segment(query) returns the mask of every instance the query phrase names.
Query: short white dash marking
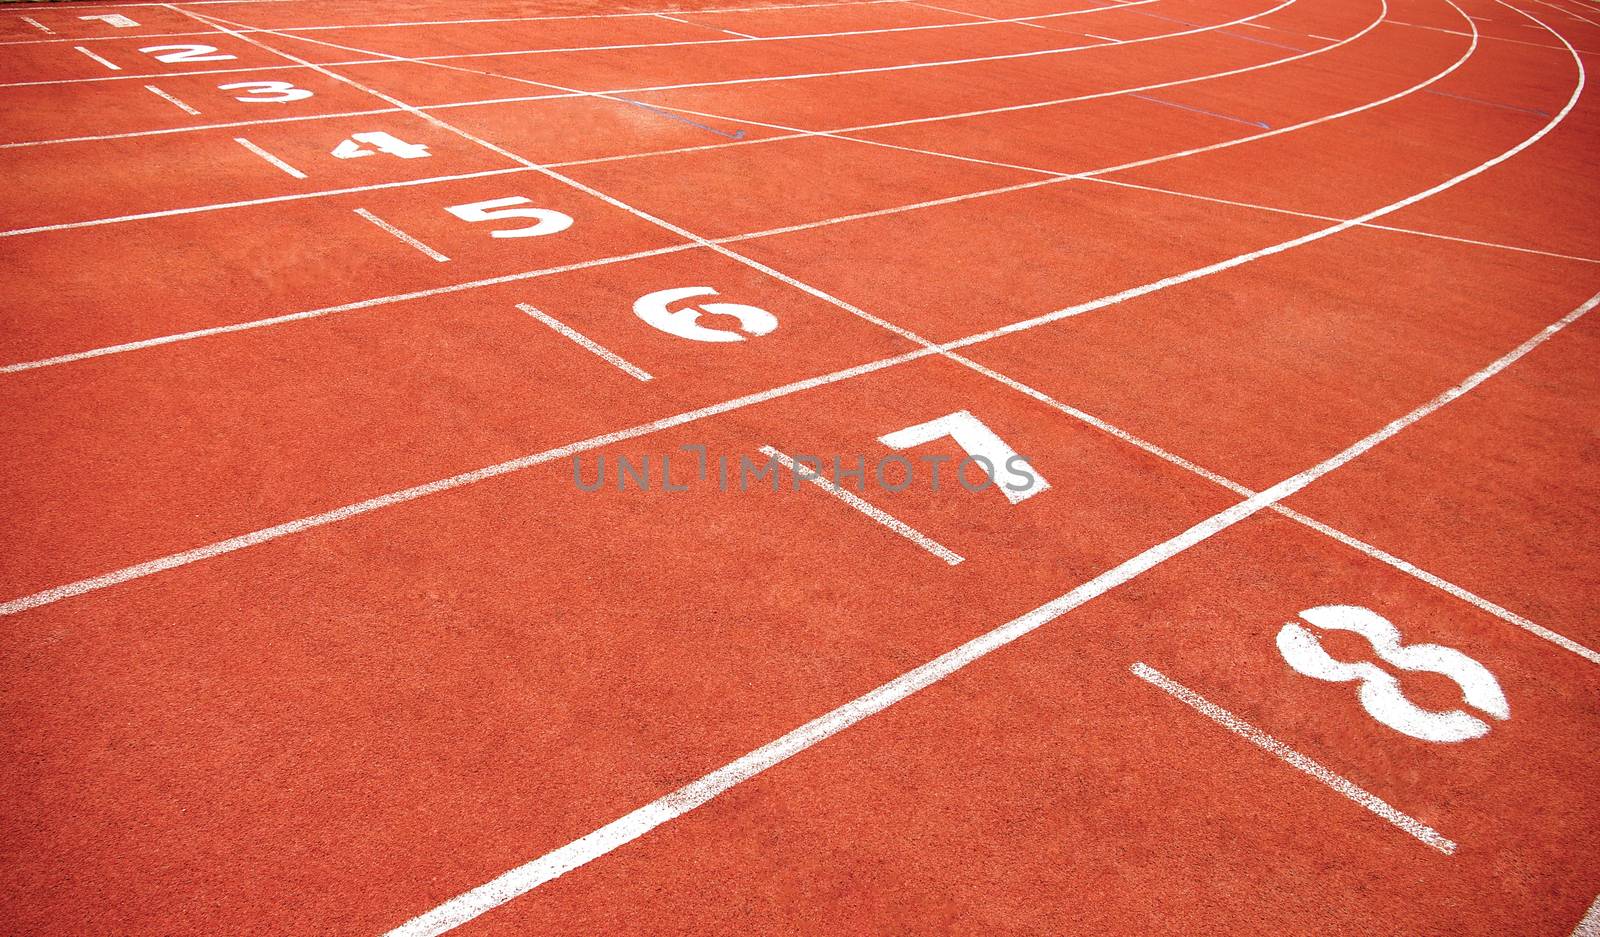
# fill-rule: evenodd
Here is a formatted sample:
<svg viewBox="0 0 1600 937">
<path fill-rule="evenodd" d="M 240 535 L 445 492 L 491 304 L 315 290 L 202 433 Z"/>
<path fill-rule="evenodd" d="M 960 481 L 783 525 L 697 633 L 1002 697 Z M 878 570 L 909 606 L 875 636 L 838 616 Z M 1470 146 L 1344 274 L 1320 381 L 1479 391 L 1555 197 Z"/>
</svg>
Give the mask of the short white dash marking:
<svg viewBox="0 0 1600 937">
<path fill-rule="evenodd" d="M 1293 767 L 1315 778 L 1327 786 L 1427 845 L 1447 855 L 1452 855 L 1457 847 L 1455 843 L 1421 822 L 1395 808 L 1373 794 L 1290 747 L 1144 663 L 1132 664 L 1130 669 L 1136 676 L 1161 689 L 1235 734 L 1273 754 Z"/>
<path fill-rule="evenodd" d="M 1600 897 L 1597 897 L 1591 905 L 1583 918 L 1572 933 L 1571 937 L 1600 937 Z"/>
<path fill-rule="evenodd" d="M 121 66 L 115 64 L 87 49 L 80 46 L 75 46 L 74 49 L 107 68 L 111 70 L 122 70 Z"/>
<path fill-rule="evenodd" d="M 807 471 L 803 477 L 824 490 L 834 497 L 859 511 L 873 520 L 942 559 L 951 566 L 963 562 L 963 557 L 896 518 L 822 476 Z M 790 457 L 770 446 L 761 446 L 760 451 L 783 465 L 792 472 L 798 473 L 801 469 Z"/>
<path fill-rule="evenodd" d="M 169 102 L 190 115 L 199 116 L 201 112 L 179 99 L 153 85 L 145 85 L 144 87 L 151 92 Z"/>
<path fill-rule="evenodd" d="M 235 142 L 287 174 L 297 179 L 306 179 L 307 175 L 245 138 L 234 138 Z"/>
<path fill-rule="evenodd" d="M 378 217 L 365 208 L 357 208 L 354 212 L 376 226 L 408 245 L 438 262 L 447 262 L 451 259 L 400 229 Z"/>
<path fill-rule="evenodd" d="M 54 35 L 55 31 L 31 17 L 21 15 L 20 19 L 24 22 L 48 34 Z"/>
<path fill-rule="evenodd" d="M 652 375 L 579 332 L 531 305 L 519 303 L 516 308 L 621 370 L 641 381 L 649 381 L 653 379 Z"/>
</svg>

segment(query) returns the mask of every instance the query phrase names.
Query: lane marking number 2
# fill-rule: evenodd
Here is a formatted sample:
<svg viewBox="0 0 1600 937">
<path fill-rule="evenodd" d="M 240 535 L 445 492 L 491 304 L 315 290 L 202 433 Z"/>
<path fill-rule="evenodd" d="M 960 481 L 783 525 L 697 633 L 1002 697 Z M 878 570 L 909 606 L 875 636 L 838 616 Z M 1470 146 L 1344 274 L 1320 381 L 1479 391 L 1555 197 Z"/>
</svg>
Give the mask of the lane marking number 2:
<svg viewBox="0 0 1600 937">
<path fill-rule="evenodd" d="M 1430 742 L 1454 743 L 1480 737 L 1491 731 L 1488 723 L 1461 709 L 1438 712 L 1419 707 L 1405 696 L 1396 677 L 1369 661 L 1350 663 L 1333 659 L 1322 647 L 1315 633 L 1297 622 L 1289 622 L 1279 632 L 1275 643 L 1287 663 L 1299 674 L 1330 682 L 1358 681 L 1357 697 L 1363 708 L 1375 721 L 1408 736 Z M 1403 644 L 1399 630 L 1383 616 L 1361 606 L 1335 605 L 1310 608 L 1298 614 L 1303 621 L 1319 629 L 1351 631 L 1368 640 L 1379 659 L 1402 671 L 1439 673 L 1457 683 L 1467 705 L 1497 720 L 1510 719 L 1509 705 L 1494 675 L 1476 660 L 1453 648 L 1432 644 Z"/>
<path fill-rule="evenodd" d="M 154 56 L 158 62 L 168 63 L 219 61 L 237 59 L 234 55 L 220 52 L 216 47 L 198 44 L 179 44 L 144 47 L 138 51 Z"/>
</svg>

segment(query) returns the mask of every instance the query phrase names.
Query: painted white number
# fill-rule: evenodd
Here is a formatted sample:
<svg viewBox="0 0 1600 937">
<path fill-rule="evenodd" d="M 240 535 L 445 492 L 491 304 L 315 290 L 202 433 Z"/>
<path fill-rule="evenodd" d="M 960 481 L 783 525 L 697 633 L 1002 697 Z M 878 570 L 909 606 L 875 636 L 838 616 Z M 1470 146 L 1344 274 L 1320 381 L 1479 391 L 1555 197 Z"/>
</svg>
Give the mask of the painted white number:
<svg viewBox="0 0 1600 937">
<path fill-rule="evenodd" d="M 193 44 L 195 45 L 166 45 L 140 48 L 140 52 L 153 55 L 158 62 L 169 63 L 219 61 L 237 59 L 234 55 L 220 52 L 215 46 Z"/>
<path fill-rule="evenodd" d="M 312 91 L 296 87 L 292 83 L 283 81 L 248 81 L 217 86 L 223 91 L 247 91 L 247 96 L 235 96 L 237 101 L 252 103 L 287 103 L 313 97 Z"/>
<path fill-rule="evenodd" d="M 554 234 L 565 230 L 573 224 L 573 219 L 566 214 L 553 210 L 534 207 L 512 207 L 529 205 L 531 199 L 520 196 L 506 197 L 446 207 L 446 211 L 465 221 L 474 222 L 513 218 L 527 218 L 536 219 L 535 223 L 525 227 L 494 230 L 489 235 L 494 238 L 518 238 Z"/>
<path fill-rule="evenodd" d="M 114 27 L 121 28 L 138 27 L 139 23 L 126 15 L 118 14 L 107 14 L 103 15 L 82 15 L 78 19 L 87 21 L 100 20 Z"/>
<path fill-rule="evenodd" d="M 1029 463 L 975 416 L 964 410 L 882 436 L 878 441 L 896 450 L 910 449 L 948 435 L 992 479 L 1012 505 L 1049 489 L 1050 485 L 1038 471 L 1028 471 Z M 1002 466 L 1015 481 L 1001 481 L 998 471 Z M 958 464 L 958 472 L 965 466 Z"/>
<path fill-rule="evenodd" d="M 1277 646 L 1288 665 L 1301 674 L 1329 682 L 1358 681 L 1357 699 L 1374 720 L 1407 736 L 1431 742 L 1460 742 L 1487 734 L 1491 725 L 1460 709 L 1438 712 L 1421 708 L 1404 696 L 1397 678 L 1369 661 L 1349 663 L 1333 659 L 1322 647 L 1314 633 L 1296 622 L 1285 623 L 1277 636 Z M 1299 612 L 1299 618 L 1320 629 L 1352 631 L 1369 641 L 1379 659 L 1403 671 L 1439 673 L 1457 683 L 1467 704 L 1499 721 L 1510 718 L 1509 705 L 1494 675 L 1475 659 L 1457 650 L 1434 644 L 1402 644 L 1399 630 L 1383 616 L 1358 606 L 1322 606 Z"/>
<path fill-rule="evenodd" d="M 351 138 L 340 143 L 332 152 L 333 156 L 343 159 L 357 158 L 373 155 L 380 152 L 406 159 L 423 158 L 432 156 L 426 145 L 407 143 L 385 132 L 352 133 Z M 373 149 L 365 149 L 362 144 L 370 145 Z"/>
<path fill-rule="evenodd" d="M 633 305 L 633 310 L 640 319 L 662 332 L 695 341 L 719 343 L 743 341 L 746 334 L 757 336 L 769 334 L 777 328 L 778 320 L 770 312 L 753 306 L 731 303 L 706 303 L 673 311 L 668 308 L 670 303 L 687 298 L 716 295 L 716 290 L 709 287 L 685 287 L 657 291 L 640 298 Z M 739 332 L 701 326 L 698 321 L 703 313 L 731 316 L 738 320 Z"/>
</svg>

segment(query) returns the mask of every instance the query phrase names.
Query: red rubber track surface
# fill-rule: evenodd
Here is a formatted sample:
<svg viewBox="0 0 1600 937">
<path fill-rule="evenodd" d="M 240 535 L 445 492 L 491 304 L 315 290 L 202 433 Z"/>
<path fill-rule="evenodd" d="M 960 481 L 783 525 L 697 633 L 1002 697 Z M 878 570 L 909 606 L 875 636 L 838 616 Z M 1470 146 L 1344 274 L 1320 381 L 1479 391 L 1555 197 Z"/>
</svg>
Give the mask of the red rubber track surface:
<svg viewBox="0 0 1600 937">
<path fill-rule="evenodd" d="M 1191 934 L 1600 935 L 1600 319 L 1590 315 L 1600 286 L 1600 4 L 1585 0 L 545 0 L 205 0 L 0 5 L 0 412 L 6 413 L 0 561 L 0 916 L 5 934 Z M 961 432 L 914 444 L 904 457 L 948 456 L 942 488 L 873 477 L 892 433 L 942 418 L 982 428 L 1048 482 L 1016 500 L 947 474 L 973 447 Z M 720 491 L 716 471 L 773 451 L 869 465 L 855 500 L 791 476 Z M 724 341 L 696 341 L 641 312 L 656 293 Z M 1304 627 L 1327 605 L 1397 634 Z M 1478 728 L 1443 740 L 1416 727 L 1451 711 Z M 651 464 L 650 488 L 617 483 L 617 459 Z M 1294 656 L 1297 624 L 1337 674 Z"/>
</svg>

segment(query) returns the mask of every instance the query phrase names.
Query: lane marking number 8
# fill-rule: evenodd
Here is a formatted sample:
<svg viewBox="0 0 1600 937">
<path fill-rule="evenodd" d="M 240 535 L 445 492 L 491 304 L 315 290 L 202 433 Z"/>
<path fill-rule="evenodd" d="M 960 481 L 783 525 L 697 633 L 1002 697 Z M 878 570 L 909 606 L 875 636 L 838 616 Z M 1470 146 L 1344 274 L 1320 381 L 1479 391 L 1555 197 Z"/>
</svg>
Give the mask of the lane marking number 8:
<svg viewBox="0 0 1600 937">
<path fill-rule="evenodd" d="M 1289 622 L 1279 632 L 1275 643 L 1288 665 L 1302 675 L 1330 682 L 1358 681 L 1357 699 L 1374 720 L 1407 736 L 1431 742 L 1456 743 L 1480 737 L 1490 732 L 1490 724 L 1462 709 L 1438 712 L 1419 707 L 1405 696 L 1396 677 L 1369 661 L 1350 663 L 1333 659 L 1322 647 L 1315 633 L 1297 622 Z M 1453 648 L 1432 644 L 1403 644 L 1399 630 L 1383 616 L 1359 606 L 1335 605 L 1306 609 L 1298 617 L 1318 629 L 1351 631 L 1368 640 L 1379 659 L 1402 671 L 1439 673 L 1457 683 L 1468 705 L 1497 720 L 1510 719 L 1509 705 L 1494 675 L 1478 661 Z"/>
</svg>

